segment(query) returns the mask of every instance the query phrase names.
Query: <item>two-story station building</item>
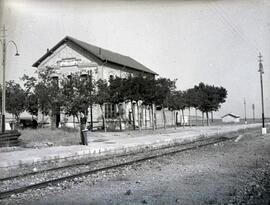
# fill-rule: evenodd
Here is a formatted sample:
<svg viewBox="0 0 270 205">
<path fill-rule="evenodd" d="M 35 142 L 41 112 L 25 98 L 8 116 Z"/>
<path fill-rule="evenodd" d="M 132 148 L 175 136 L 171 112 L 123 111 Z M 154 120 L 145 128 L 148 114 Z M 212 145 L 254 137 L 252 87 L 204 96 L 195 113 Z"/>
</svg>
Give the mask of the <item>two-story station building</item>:
<svg viewBox="0 0 270 205">
<path fill-rule="evenodd" d="M 136 74 L 141 73 L 155 77 L 156 73 L 150 69 L 133 59 L 127 56 L 122 55 L 87 43 L 68 36 L 67 36 L 59 42 L 52 48 L 47 50 L 45 54 L 32 65 L 39 70 L 51 68 L 55 69 L 55 75 L 52 77 L 60 79 L 67 77 L 72 73 L 79 73 L 83 76 L 91 70 L 94 80 L 103 79 L 109 80 L 110 76 L 126 77 L 130 74 Z M 119 129 L 119 126 L 116 122 L 115 112 L 117 112 L 117 106 L 109 103 L 104 104 L 105 117 L 109 128 Z M 94 105 L 92 109 L 92 113 L 94 125 L 100 124 L 102 123 L 101 110 L 98 105 Z M 128 103 L 123 103 L 123 107 L 125 110 L 123 119 L 130 119 L 128 120 L 124 120 L 123 129 L 130 122 L 131 104 L 130 102 Z M 56 119 L 57 126 L 64 118 L 68 120 L 67 124 L 71 125 L 73 122 L 70 117 L 68 119 L 62 112 Z M 144 110 L 145 115 L 143 115 L 143 124 L 150 120 L 150 113 Z M 41 120 L 41 116 L 39 115 L 39 120 Z M 138 123 L 138 119 L 136 118 L 136 123 Z"/>
</svg>

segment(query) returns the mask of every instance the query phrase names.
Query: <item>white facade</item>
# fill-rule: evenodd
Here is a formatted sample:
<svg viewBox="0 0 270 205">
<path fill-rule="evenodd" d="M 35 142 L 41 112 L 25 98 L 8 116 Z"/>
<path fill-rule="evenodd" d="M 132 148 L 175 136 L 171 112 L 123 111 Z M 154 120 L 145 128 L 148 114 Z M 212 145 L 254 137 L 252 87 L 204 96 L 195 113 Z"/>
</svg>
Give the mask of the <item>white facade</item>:
<svg viewBox="0 0 270 205">
<path fill-rule="evenodd" d="M 33 65 L 40 71 L 50 68 L 54 69 L 55 73 L 53 77 L 58 77 L 59 81 L 60 80 L 68 76 L 72 73 L 79 73 L 84 74 L 92 71 L 93 78 L 97 81 L 97 80 L 102 79 L 109 80 L 110 76 L 126 77 L 130 74 L 132 75 L 141 72 L 137 69 L 135 69 L 122 65 L 102 60 L 90 52 L 78 48 L 72 44 L 68 43 L 64 41 L 64 42 L 55 49 L 51 49 L 54 51 L 48 51 L 48 53 Z M 119 111 L 117 105 L 104 105 L 103 108 L 108 123 L 106 123 L 109 128 L 115 129 L 119 129 L 119 121 L 114 117 L 110 117 L 106 112 L 109 108 L 115 112 Z M 130 124 L 130 120 L 133 119 L 130 115 L 131 111 L 131 102 L 127 103 L 123 103 L 122 107 L 124 111 L 122 128 L 124 128 Z M 101 109 L 99 105 L 93 105 L 92 112 L 94 126 L 102 126 L 102 120 Z M 150 119 L 149 109 L 145 107 L 140 111 L 141 115 L 140 120 L 144 122 L 143 124 L 151 124 L 146 122 L 151 120 Z M 65 121 L 65 125 L 72 126 L 74 121 L 73 117 L 67 117 L 62 113 L 60 116 L 60 124 Z M 135 110 L 135 123 L 138 127 L 138 118 L 137 107 Z M 38 121 L 44 120 L 44 116 L 40 114 L 38 117 Z M 154 74 L 150 73 L 144 72 L 144 74 L 154 76 Z M 89 123 L 90 117 L 90 112 L 87 118 Z M 102 55 L 101 49 L 99 54 Z M 76 124 L 78 119 L 75 119 Z M 119 54 L 120 58 L 122 56 Z M 128 60 L 131 58 L 127 58 Z"/>
</svg>

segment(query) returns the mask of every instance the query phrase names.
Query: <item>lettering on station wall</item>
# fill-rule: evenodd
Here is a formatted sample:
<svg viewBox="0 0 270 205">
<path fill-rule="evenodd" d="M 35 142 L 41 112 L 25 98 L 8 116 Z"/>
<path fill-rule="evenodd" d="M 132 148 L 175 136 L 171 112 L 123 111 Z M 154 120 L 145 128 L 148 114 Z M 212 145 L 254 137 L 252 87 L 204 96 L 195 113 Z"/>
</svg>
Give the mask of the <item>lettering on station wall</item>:
<svg viewBox="0 0 270 205">
<path fill-rule="evenodd" d="M 93 62 L 83 62 L 82 59 L 78 59 L 78 58 L 73 57 L 71 58 L 64 58 L 60 60 L 57 61 L 57 66 L 60 67 L 82 67 L 80 68 L 87 67 L 97 67 L 97 63 Z"/>
<path fill-rule="evenodd" d="M 57 64 L 61 67 L 69 67 L 78 66 L 80 61 L 81 61 L 81 59 L 71 58 L 64 58 L 64 59 L 57 61 Z"/>
</svg>

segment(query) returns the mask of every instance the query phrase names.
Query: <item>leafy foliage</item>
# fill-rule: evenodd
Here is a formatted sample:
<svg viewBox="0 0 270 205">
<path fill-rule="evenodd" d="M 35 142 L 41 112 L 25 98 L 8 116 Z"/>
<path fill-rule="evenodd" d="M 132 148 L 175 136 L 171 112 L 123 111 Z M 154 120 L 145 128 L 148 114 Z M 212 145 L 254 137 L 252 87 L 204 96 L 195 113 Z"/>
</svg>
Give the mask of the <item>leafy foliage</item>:
<svg viewBox="0 0 270 205">
<path fill-rule="evenodd" d="M 96 85 L 97 89 L 95 98 L 95 102 L 98 104 L 103 105 L 105 103 L 110 101 L 109 88 L 107 81 L 101 79 L 97 81 Z"/>
<path fill-rule="evenodd" d="M 61 87 L 59 92 L 61 97 L 61 105 L 63 108 L 66 114 L 70 116 L 74 116 L 78 117 L 78 114 L 81 113 L 85 115 L 86 117 L 88 114 L 88 109 L 94 102 L 95 92 L 94 87 L 95 89 L 95 85 L 93 81 L 91 73 L 87 75 L 83 76 L 83 77 L 78 74 L 73 74 L 68 78 L 64 78 L 61 82 Z"/>
<path fill-rule="evenodd" d="M 35 87 L 37 83 L 37 79 L 34 77 L 30 77 L 24 74 L 22 78 L 21 79 L 24 83 L 26 98 L 25 108 L 27 112 L 28 112 L 32 115 L 38 116 L 38 97 L 36 93 L 35 92 Z"/>
<path fill-rule="evenodd" d="M 176 88 L 175 84 L 176 82 L 176 80 L 172 80 L 165 78 L 159 78 L 158 80 L 157 78 L 155 85 L 156 83 L 155 90 L 156 90 L 155 95 L 155 101 L 156 105 L 158 105 L 162 107 L 168 107 L 169 105 L 169 101 L 171 94 Z"/>
<path fill-rule="evenodd" d="M 38 106 L 42 113 L 46 115 L 49 114 L 53 116 L 58 113 L 58 107 L 60 106 L 61 102 L 61 98 L 59 98 L 59 93 L 58 80 L 51 77 L 54 73 L 54 71 L 50 68 L 47 69 L 38 73 L 39 75 L 39 79 L 40 79 L 35 86 L 35 90 L 34 91 L 38 99 Z"/>
<path fill-rule="evenodd" d="M 123 111 L 120 105 L 123 102 L 136 102 L 138 111 L 138 118 L 140 118 L 139 113 L 139 106 L 144 105 L 151 106 L 154 104 L 162 108 L 168 108 L 171 110 L 182 110 L 182 112 L 187 108 L 195 108 L 208 115 L 208 112 L 218 111 L 222 103 L 226 102 L 227 92 L 226 88 L 207 85 L 202 83 L 184 91 L 177 90 L 175 85 L 176 81 L 161 77 L 156 79 L 152 76 L 146 76 L 141 74 L 132 76 L 132 74 L 125 78 L 115 77 L 110 77 L 109 81 L 99 80 L 95 82 L 90 71 L 87 75 L 82 76 L 77 73 L 73 74 L 68 78 L 64 77 L 59 84 L 58 79 L 53 78 L 54 72 L 50 67 L 46 70 L 39 72 L 39 80 L 25 75 L 21 78 L 24 82 L 25 92 L 23 93 L 14 82 L 9 85 L 14 89 L 17 89 L 23 100 L 22 102 L 14 101 L 18 104 L 16 113 L 19 113 L 24 109 L 33 115 L 37 115 L 38 109 L 44 114 L 56 115 L 60 110 L 60 106 L 64 110 L 67 115 L 78 117 L 80 113 L 87 117 L 89 108 L 95 103 L 101 106 L 105 103 L 110 103 L 118 105 L 119 114 L 121 123 L 121 118 Z M 165 126 L 165 113 L 164 115 L 164 128 Z M 135 112 L 133 108 L 133 117 Z M 105 120 L 104 115 L 102 120 Z M 9 111 L 14 113 L 15 111 Z"/>
<path fill-rule="evenodd" d="M 199 104 L 198 108 L 203 112 L 217 111 L 220 107 L 222 103 L 224 103 L 227 96 L 227 91 L 226 89 L 222 87 L 218 87 L 207 85 L 203 84 L 205 83 L 200 83 L 199 85 L 194 87 L 194 89 L 197 94 L 196 96 L 197 96 L 199 100 Z"/>
<path fill-rule="evenodd" d="M 6 82 L 6 111 L 14 115 L 18 123 L 20 114 L 25 110 L 26 95 L 24 90 L 21 88 L 20 84 L 16 83 L 13 81 L 10 81 Z"/>
</svg>

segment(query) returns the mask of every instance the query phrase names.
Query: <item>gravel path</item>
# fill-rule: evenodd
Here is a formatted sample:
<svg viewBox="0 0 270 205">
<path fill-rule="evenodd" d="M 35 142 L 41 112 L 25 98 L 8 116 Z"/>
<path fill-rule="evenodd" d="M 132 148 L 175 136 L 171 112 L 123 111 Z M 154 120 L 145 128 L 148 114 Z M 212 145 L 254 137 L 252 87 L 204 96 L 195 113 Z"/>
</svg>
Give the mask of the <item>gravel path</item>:
<svg viewBox="0 0 270 205">
<path fill-rule="evenodd" d="M 270 204 L 270 187 L 269 183 L 270 179 L 270 135 L 260 136 L 252 131 L 251 134 L 247 134 L 238 141 L 229 141 L 170 156 L 163 157 L 134 165 L 99 173 L 91 176 L 75 179 L 71 182 L 67 182 L 44 189 L 26 192 L 26 193 L 13 196 L 9 199 L 0 201 L 0 204 L 188 204 Z"/>
</svg>

